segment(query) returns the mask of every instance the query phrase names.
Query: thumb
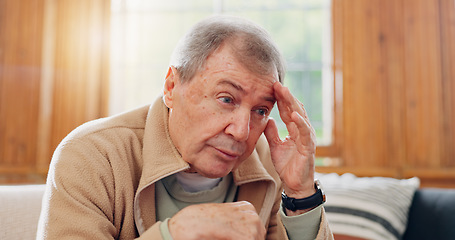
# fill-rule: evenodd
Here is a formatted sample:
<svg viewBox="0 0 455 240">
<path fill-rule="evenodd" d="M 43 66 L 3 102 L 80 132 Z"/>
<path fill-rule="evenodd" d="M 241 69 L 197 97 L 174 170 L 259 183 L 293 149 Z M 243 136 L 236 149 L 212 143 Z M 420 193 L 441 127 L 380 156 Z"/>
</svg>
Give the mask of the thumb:
<svg viewBox="0 0 455 240">
<path fill-rule="evenodd" d="M 269 144 L 270 148 L 272 148 L 281 142 L 281 140 L 279 136 L 278 129 L 275 121 L 273 118 L 269 118 L 267 125 L 264 131 L 265 136 Z"/>
</svg>

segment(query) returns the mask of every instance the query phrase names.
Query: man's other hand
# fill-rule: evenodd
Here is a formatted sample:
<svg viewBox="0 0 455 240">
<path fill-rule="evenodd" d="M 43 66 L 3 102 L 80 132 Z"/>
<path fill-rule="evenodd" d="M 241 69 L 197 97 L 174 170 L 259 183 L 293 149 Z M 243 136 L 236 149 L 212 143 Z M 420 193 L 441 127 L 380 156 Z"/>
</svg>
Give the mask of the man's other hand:
<svg viewBox="0 0 455 240">
<path fill-rule="evenodd" d="M 216 203 L 193 205 L 183 209 L 170 219 L 169 224 L 169 230 L 172 236 L 175 240 L 190 239 L 228 239 L 236 240 L 249 239 L 265 240 L 266 230 L 253 205 L 245 201 L 240 202 L 226 203 Z"/>
</svg>

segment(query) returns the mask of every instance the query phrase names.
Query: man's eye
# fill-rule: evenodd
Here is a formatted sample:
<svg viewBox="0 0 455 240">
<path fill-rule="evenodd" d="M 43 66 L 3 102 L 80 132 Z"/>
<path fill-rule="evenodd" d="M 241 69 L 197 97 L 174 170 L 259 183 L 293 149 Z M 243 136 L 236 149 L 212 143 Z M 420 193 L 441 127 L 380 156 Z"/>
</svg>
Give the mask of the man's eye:
<svg viewBox="0 0 455 240">
<path fill-rule="evenodd" d="M 224 103 L 232 103 L 233 101 L 233 99 L 229 97 L 220 97 L 219 100 L 220 100 Z"/>
<path fill-rule="evenodd" d="M 267 109 L 257 109 L 256 111 L 259 115 L 263 116 L 267 115 L 268 111 Z"/>
</svg>

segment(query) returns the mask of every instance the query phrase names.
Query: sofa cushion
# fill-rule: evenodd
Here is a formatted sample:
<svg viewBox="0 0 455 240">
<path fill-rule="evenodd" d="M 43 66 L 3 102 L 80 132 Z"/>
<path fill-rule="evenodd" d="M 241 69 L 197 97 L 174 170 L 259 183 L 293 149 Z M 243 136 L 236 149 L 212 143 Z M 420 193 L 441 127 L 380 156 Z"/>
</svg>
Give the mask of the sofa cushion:
<svg viewBox="0 0 455 240">
<path fill-rule="evenodd" d="M 46 186 L 44 185 L 29 185 L 7 186 L 0 186 L 0 239 L 35 239 L 38 221 L 40 213 L 43 194 Z"/>
<path fill-rule="evenodd" d="M 403 179 L 398 179 L 382 177 L 357 177 L 352 174 L 347 174 L 339 175 L 335 173 L 329 174 L 316 174 L 316 176 L 321 182 L 327 197 L 327 201 L 324 206 L 326 211 L 328 220 L 336 239 L 401 239 L 405 231 L 408 219 L 408 213 L 414 193 L 420 184 L 419 178 Z"/>
<path fill-rule="evenodd" d="M 413 200 L 409 214 L 409 219 L 408 226 L 403 239 L 405 240 L 410 239 L 416 240 L 425 239 L 455 239 L 455 189 L 446 189 L 422 188 L 417 191 Z"/>
</svg>

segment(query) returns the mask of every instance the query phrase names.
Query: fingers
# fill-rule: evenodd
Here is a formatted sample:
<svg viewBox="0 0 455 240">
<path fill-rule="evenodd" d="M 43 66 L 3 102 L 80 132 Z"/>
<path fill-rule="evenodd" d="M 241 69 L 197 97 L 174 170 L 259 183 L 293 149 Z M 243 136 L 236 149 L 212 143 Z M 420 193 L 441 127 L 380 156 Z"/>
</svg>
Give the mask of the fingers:
<svg viewBox="0 0 455 240">
<path fill-rule="evenodd" d="M 237 216 L 238 222 L 239 225 L 250 226 L 243 231 L 238 231 L 238 227 L 235 228 L 235 232 L 239 234 L 239 236 L 232 235 L 232 239 L 261 239 L 261 240 L 265 239 L 266 234 L 266 230 L 259 217 L 254 206 L 250 203 L 246 201 L 241 201 L 237 202 L 230 203 L 235 207 L 242 213 L 240 216 Z"/>
<path fill-rule="evenodd" d="M 292 115 L 292 120 L 296 123 L 296 127 L 297 127 L 301 134 L 309 134 L 313 136 L 311 137 L 315 137 L 316 136 L 315 131 L 310 122 L 308 117 L 303 117 L 299 114 L 297 112 L 293 112 Z"/>
<path fill-rule="evenodd" d="M 314 132 L 303 104 L 294 97 L 287 87 L 282 86 L 281 83 L 278 82 L 274 84 L 275 96 L 277 100 L 277 104 L 280 114 L 280 116 L 287 127 L 291 138 L 294 138 L 302 134 L 311 134 L 315 136 Z"/>
<path fill-rule="evenodd" d="M 226 203 L 226 206 L 230 206 L 232 209 L 232 211 L 239 211 L 244 213 L 253 215 L 257 215 L 257 214 L 256 210 L 252 204 L 246 201 L 240 201 L 238 202 Z"/>
<path fill-rule="evenodd" d="M 280 140 L 278 129 L 275 121 L 273 118 L 269 118 L 269 120 L 264 131 L 264 134 L 268 142 L 270 147 L 272 148 L 277 144 L 281 142 L 281 138 Z"/>
<path fill-rule="evenodd" d="M 193 205 L 183 209 L 176 214 L 169 222 L 169 230 L 174 239 L 237 239 L 264 239 L 266 234 L 265 228 L 254 207 L 251 203 L 244 201 L 239 202 L 214 204 L 205 204 Z"/>
<path fill-rule="evenodd" d="M 277 105 L 279 109 L 280 113 L 280 115 L 285 122 L 291 120 L 291 116 L 293 112 L 296 112 L 302 116 L 302 117 L 306 118 L 308 117 L 302 103 L 295 98 L 287 87 L 282 86 L 281 83 L 277 82 L 274 84 L 275 96 L 277 100 Z"/>
</svg>

